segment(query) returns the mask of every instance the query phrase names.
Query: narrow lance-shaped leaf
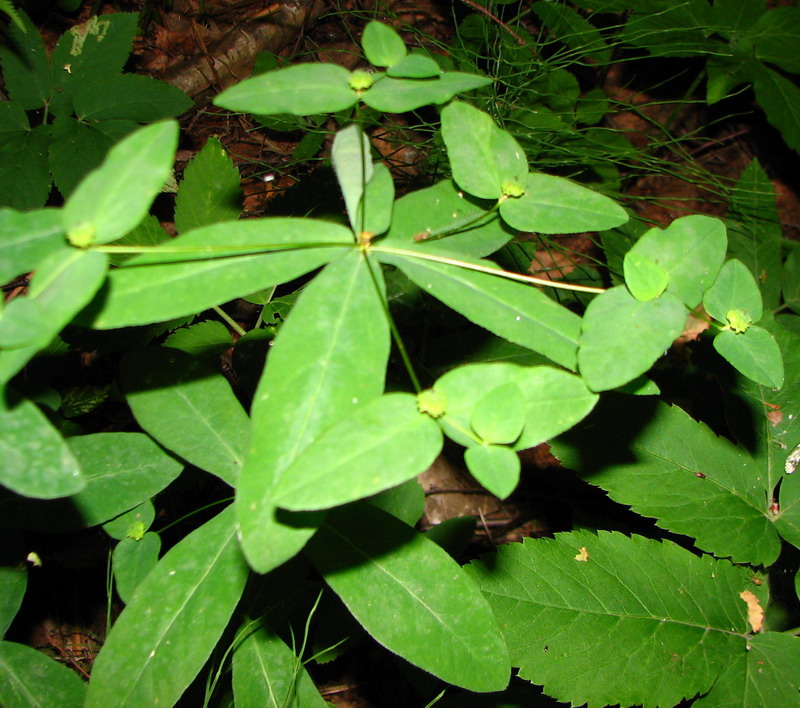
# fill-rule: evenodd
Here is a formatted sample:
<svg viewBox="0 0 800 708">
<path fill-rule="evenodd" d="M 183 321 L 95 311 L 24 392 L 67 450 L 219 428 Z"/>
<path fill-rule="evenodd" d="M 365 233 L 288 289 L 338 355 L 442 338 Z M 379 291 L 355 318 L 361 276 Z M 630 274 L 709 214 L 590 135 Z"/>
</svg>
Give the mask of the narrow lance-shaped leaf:
<svg viewBox="0 0 800 708">
<path fill-rule="evenodd" d="M 488 604 L 455 561 L 441 548 L 399 520 L 369 504 L 334 510 L 306 548 L 307 555 L 355 617 L 376 640 L 408 661 L 454 685 L 481 692 L 503 690 L 509 681 L 509 665 L 505 647 Z"/>
<path fill-rule="evenodd" d="M 337 132 L 332 149 L 332 160 L 337 179 L 344 198 L 350 223 L 356 235 L 361 233 L 363 220 L 359 207 L 368 208 L 362 201 L 365 185 L 372 179 L 373 169 L 369 139 L 355 123 Z"/>
<path fill-rule="evenodd" d="M 130 708 L 148 705 L 174 705 L 208 659 L 243 592 L 248 572 L 237 543 L 234 509 L 229 507 L 216 517 L 186 537 L 165 555 L 134 593 L 134 597 L 120 615 L 95 662 L 86 703 L 87 708 L 106 708 L 111 705 Z"/>
<path fill-rule="evenodd" d="M 290 558 L 300 550 L 323 518 L 320 514 L 295 513 L 277 510 L 272 491 L 296 457 L 326 429 L 349 416 L 362 404 L 382 394 L 390 341 L 382 295 L 383 288 L 379 270 L 356 251 L 331 264 L 304 289 L 279 333 L 272 348 L 251 409 L 253 424 L 251 442 L 237 488 L 237 510 L 243 548 L 250 564 L 260 572 L 266 572 Z M 378 290 L 372 275 L 378 279 Z"/>
<path fill-rule="evenodd" d="M 194 465 L 216 475 L 232 486 L 236 483 L 244 458 L 249 438 L 250 424 L 249 418 L 223 376 L 196 359 L 178 350 L 165 348 L 151 348 L 132 351 L 123 361 L 121 382 L 128 402 L 139 424 L 159 442 Z"/>
<path fill-rule="evenodd" d="M 467 567 L 494 610 L 510 652 L 512 665 L 520 667 L 520 676 L 543 686 L 547 693 L 560 701 L 597 708 L 613 705 L 671 706 L 701 693 L 718 690 L 718 680 L 729 663 L 746 654 L 752 629 L 747 620 L 747 605 L 739 594 L 745 592 L 765 608 L 768 595 L 762 581 L 755 585 L 752 571 L 707 556 L 699 557 L 675 544 L 602 531 L 558 534 L 555 539 L 525 539 L 523 543 L 504 546 L 494 555 Z"/>
<path fill-rule="evenodd" d="M 51 708 L 56 705 L 62 708 L 81 708 L 86 694 L 86 685 L 78 674 L 40 651 L 25 645 L 3 641 L 0 645 L 0 704 L 8 708 Z"/>
<path fill-rule="evenodd" d="M 679 408 L 640 398 L 608 395 L 584 422 L 552 443 L 553 454 L 566 466 L 584 475 L 589 482 L 607 490 L 612 499 L 631 506 L 636 512 L 654 518 L 663 529 L 693 537 L 702 550 L 740 562 L 768 566 L 777 556 L 781 546 L 768 509 L 772 491 L 766 470 L 754 461 L 745 450 L 716 435 L 704 425 L 693 420 Z"/>
</svg>

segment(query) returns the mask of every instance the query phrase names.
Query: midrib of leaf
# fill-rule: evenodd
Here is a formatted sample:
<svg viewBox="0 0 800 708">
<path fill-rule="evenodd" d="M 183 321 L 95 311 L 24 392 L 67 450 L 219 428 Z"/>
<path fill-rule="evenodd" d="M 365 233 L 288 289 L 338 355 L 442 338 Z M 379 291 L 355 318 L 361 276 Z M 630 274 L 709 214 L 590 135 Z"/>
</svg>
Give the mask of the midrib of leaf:
<svg viewBox="0 0 800 708">
<path fill-rule="evenodd" d="M 173 617 L 160 634 L 153 648 L 147 658 L 136 674 L 135 679 L 130 685 L 129 689 L 120 705 L 124 705 L 139 683 L 142 676 L 150 665 L 151 659 L 155 657 L 165 638 L 179 617 L 183 612 L 186 606 L 215 567 L 223 553 L 226 551 L 231 541 L 235 542 L 236 530 L 235 524 L 227 539 L 220 547 L 212 563 L 208 564 L 203 574 L 195 584 L 191 592 L 187 594 L 183 602 L 177 610 L 173 613 Z"/>
<path fill-rule="evenodd" d="M 42 708 L 48 708 L 37 701 L 35 696 L 28 690 L 24 681 L 18 679 L 16 685 L 19 691 L 27 700 L 27 704 L 33 708 L 41 707 Z M 16 679 L 17 673 L 13 671 L 9 671 L 9 667 L 7 663 L 1 662 L 4 669 L 4 673 L 13 675 Z"/>
<path fill-rule="evenodd" d="M 430 615 L 434 617 L 439 624 L 448 630 L 449 634 L 457 639 L 460 645 L 465 648 L 468 654 L 472 654 L 473 650 L 470 644 L 466 643 L 460 636 L 458 632 L 454 631 L 442 617 L 407 586 L 402 580 L 398 578 L 380 563 L 371 556 L 367 554 L 359 547 L 347 536 L 343 534 L 329 524 L 325 523 L 327 530 L 336 534 L 342 541 L 353 549 L 360 556 L 405 590 L 407 594 L 421 606 L 427 610 Z"/>
<path fill-rule="evenodd" d="M 200 409 L 195 406 L 182 390 L 176 387 L 176 391 L 179 397 L 184 400 L 187 406 L 195 415 L 195 420 L 200 420 L 204 428 L 210 431 L 210 436 L 219 441 L 224 449 L 228 451 L 239 467 L 241 468 L 243 464 L 243 460 L 229 444 L 225 438 L 219 435 L 219 433 L 207 422 L 207 418 Z"/>
</svg>

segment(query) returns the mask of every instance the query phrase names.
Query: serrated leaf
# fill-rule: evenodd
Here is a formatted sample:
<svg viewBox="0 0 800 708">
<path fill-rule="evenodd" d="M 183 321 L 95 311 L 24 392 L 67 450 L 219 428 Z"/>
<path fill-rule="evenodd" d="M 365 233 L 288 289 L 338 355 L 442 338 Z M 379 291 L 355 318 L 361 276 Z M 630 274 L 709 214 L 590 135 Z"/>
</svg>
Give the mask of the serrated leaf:
<svg viewBox="0 0 800 708">
<path fill-rule="evenodd" d="M 234 486 L 241 470 L 250 434 L 250 420 L 224 377 L 200 361 L 178 350 L 156 347 L 131 351 L 122 364 L 121 383 L 138 424 L 162 444 L 196 466 L 216 475 L 229 484 Z"/>
<path fill-rule="evenodd" d="M 769 122 L 778 129 L 787 145 L 796 152 L 800 152 L 800 90 L 793 82 L 767 67 L 761 66 L 753 81 L 753 86 L 758 104 L 762 107 Z"/>
<path fill-rule="evenodd" d="M 473 408 L 470 422 L 472 429 L 482 441 L 489 443 L 506 444 L 512 444 L 519 438 L 525 423 L 525 402 L 518 386 L 514 383 L 508 382 L 493 389 L 480 400 Z"/>
<path fill-rule="evenodd" d="M 319 513 L 293 513 L 278 510 L 272 497 L 274 487 L 297 456 L 325 429 L 350 416 L 357 407 L 382 394 L 391 338 L 384 309 L 382 280 L 378 292 L 372 276 L 380 278 L 378 269 L 372 270 L 361 254 L 354 252 L 329 265 L 304 289 L 276 337 L 254 399 L 251 411 L 253 425 L 251 443 L 237 488 L 237 503 L 243 548 L 252 568 L 264 573 L 296 554 L 314 532 L 322 517 Z"/>
<path fill-rule="evenodd" d="M 585 475 L 589 482 L 605 489 L 614 500 L 631 506 L 637 513 L 654 518 L 662 528 L 695 538 L 699 547 L 720 557 L 730 557 L 737 562 L 768 565 L 777 557 L 780 545 L 768 507 L 772 489 L 765 470 L 743 449 L 716 435 L 704 425 L 693 420 L 681 410 L 646 398 L 608 396 L 584 422 L 552 443 L 553 454 L 566 466 Z"/>
<path fill-rule="evenodd" d="M 275 218 L 222 223 L 196 229 L 166 243 L 147 254 L 129 259 L 123 267 L 111 271 L 107 285 L 98 298 L 81 316 L 82 321 L 100 330 L 163 321 L 191 314 L 279 283 L 287 282 L 334 259 L 353 247 L 352 233 L 342 225 L 310 219 Z M 170 293 L 169 299 L 163 296 L 164 291 Z"/>
<path fill-rule="evenodd" d="M 474 445 L 465 450 L 464 459 L 470 473 L 487 490 L 500 499 L 504 499 L 510 495 L 518 484 L 521 466 L 520 460 L 516 452 L 511 448 L 500 445 Z"/>
<path fill-rule="evenodd" d="M 701 215 L 694 215 L 675 219 L 665 230 L 655 227 L 646 232 L 628 252 L 633 256 L 648 258 L 666 272 L 669 280 L 666 291 L 679 299 L 689 308 L 694 308 L 700 301 L 704 293 L 714 282 L 722 266 L 727 246 L 725 226 L 719 219 Z"/>
<path fill-rule="evenodd" d="M 71 116 L 62 116 L 56 118 L 51 127 L 52 139 L 49 150 L 50 167 L 56 186 L 65 198 L 69 196 L 84 177 L 92 170 L 99 166 L 115 141 L 93 124 L 87 124 L 76 120 Z"/>
<path fill-rule="evenodd" d="M 442 137 L 446 144 L 454 180 L 461 189 L 478 198 L 497 200 L 501 196 L 503 183 L 507 181 L 523 186 L 528 174 L 527 160 L 524 152 L 515 139 L 497 125 L 490 115 L 466 103 L 455 101 L 448 104 L 442 111 Z"/>
<path fill-rule="evenodd" d="M 491 78 L 456 72 L 446 72 L 433 79 L 403 79 L 387 77 L 377 82 L 362 95 L 361 99 L 365 104 L 378 111 L 392 113 L 401 113 L 417 109 L 425 105 L 442 104 L 452 99 L 455 95 L 486 86 L 492 82 Z"/>
<path fill-rule="evenodd" d="M 89 174 L 78 186 L 66 202 L 63 211 L 63 224 L 67 234 L 82 228 L 91 228 L 91 242 L 100 244 L 113 241 L 123 236 L 145 218 L 153 200 L 163 187 L 171 171 L 179 132 L 177 123 L 170 121 L 151 125 L 136 131 L 111 149 L 100 167 Z"/>
<path fill-rule="evenodd" d="M 45 205 L 51 187 L 51 179 L 48 164 L 48 151 L 51 143 L 50 126 L 42 123 L 20 136 L 16 136 L 0 148 L 0 205 L 22 210 L 36 209 Z"/>
<path fill-rule="evenodd" d="M 674 544 L 602 531 L 558 534 L 555 539 L 524 539 L 523 543 L 504 546 L 491 558 L 469 564 L 470 573 L 492 605 L 510 652 L 512 664 L 520 667 L 520 677 L 543 685 L 546 692 L 558 700 L 600 708 L 611 704 L 653 706 L 675 705 L 683 699 L 718 688 L 715 682 L 731 661 L 746 654 L 749 642 L 746 608 L 738 594 L 747 588 L 766 599 L 764 590 L 752 585 L 752 572 L 706 556 L 698 557 Z"/>
<path fill-rule="evenodd" d="M 116 592 L 124 603 L 129 604 L 136 589 L 151 570 L 156 566 L 161 547 L 160 535 L 151 532 L 146 534 L 140 539 L 123 538 L 114 549 L 112 557 L 112 563 Z"/>
<path fill-rule="evenodd" d="M 260 706 L 266 708 L 301 707 L 306 708 L 324 708 L 329 705 L 322 697 L 303 666 L 302 660 L 274 632 L 263 626 L 254 630 L 247 625 L 243 626 L 244 637 L 233 652 L 233 689 L 236 706 Z"/>
<path fill-rule="evenodd" d="M 332 511 L 306 548 L 306 553 L 328 583 L 355 617 L 380 644 L 415 665 L 454 685 L 481 692 L 504 689 L 510 679 L 506 651 L 488 604 L 462 570 L 440 547 L 397 519 L 367 504 Z"/>
<path fill-rule="evenodd" d="M 525 405 L 525 425 L 514 446 L 518 450 L 533 447 L 570 428 L 589 413 L 599 397 L 588 390 L 580 377 L 546 365 L 526 367 L 508 363 L 495 362 L 465 365 L 451 370 L 436 381 L 433 389 L 443 394 L 446 401 L 445 415 L 439 419 L 447 435 L 460 444 L 468 447 L 474 442 L 463 432 L 469 430 L 474 408 L 495 389 L 510 383 L 516 386 L 522 394 Z"/>
<path fill-rule="evenodd" d="M 81 708 L 86 694 L 86 685 L 76 673 L 40 651 L 28 646 L 2 640 L 0 644 L 0 702 L 6 708 L 49 708 L 56 706 L 67 708 Z"/>
<path fill-rule="evenodd" d="M 580 56 L 584 56 L 600 63 L 608 63 L 611 59 L 611 50 L 607 45 L 598 29 L 568 5 L 539 1 L 532 4 L 532 9 L 553 34 Z"/>
<path fill-rule="evenodd" d="M 728 323 L 728 313 L 732 310 L 739 310 L 747 316 L 751 322 L 757 322 L 762 318 L 763 308 L 761 294 L 758 286 L 750 270 L 742 263 L 734 258 L 725 263 L 713 285 L 705 294 L 703 298 L 703 305 L 707 313 L 716 320 L 724 324 Z"/>
<path fill-rule="evenodd" d="M 187 536 L 171 549 L 138 587 L 131 601 L 119 616 L 93 666 L 92 679 L 86 701 L 86 708 L 106 708 L 110 705 L 130 707 L 156 704 L 174 705 L 205 663 L 225 628 L 243 592 L 248 572 L 237 543 L 234 508 L 229 508 Z"/>
<path fill-rule="evenodd" d="M 370 63 L 379 67 L 388 67 L 393 66 L 399 62 L 406 56 L 407 52 L 404 42 L 398 33 L 390 27 L 377 21 L 371 21 L 364 28 L 361 41 L 365 56 Z"/>
<path fill-rule="evenodd" d="M 41 34 L 23 11 L 19 10 L 18 14 L 25 28 L 24 32 L 15 23 L 7 29 L 7 44 L 0 49 L 0 60 L 2 64 L 4 82 L 10 98 L 27 111 L 43 107 L 51 96 L 54 86 L 53 74 Z"/>
<path fill-rule="evenodd" d="M 239 172 L 217 138 L 212 136 L 189 163 L 186 168 L 176 196 L 175 213 L 175 226 L 178 233 L 184 233 L 192 229 L 224 221 L 234 221 L 239 217 L 242 207 L 242 195 Z"/>
<path fill-rule="evenodd" d="M 615 388 L 631 381 L 648 370 L 683 331 L 687 316 L 686 308 L 677 298 L 667 292 L 658 298 L 644 302 L 637 300 L 622 286 L 617 286 L 596 297 L 589 305 L 584 315 L 578 358 L 580 373 L 592 390 L 599 391 Z M 632 339 L 637 343 L 635 347 L 629 346 Z"/>
<path fill-rule="evenodd" d="M 390 488 L 415 477 L 429 467 L 442 448 L 442 433 L 432 418 L 418 411 L 415 396 L 394 392 L 375 399 L 358 408 L 345 419 L 327 430 L 303 450 L 283 474 L 273 489 L 273 501 L 278 506 L 293 510 L 324 509 L 354 501 Z"/>
<path fill-rule="evenodd" d="M 794 7 L 775 7 L 767 12 L 763 12 L 753 26 L 749 28 L 748 38 L 752 38 L 755 55 L 760 61 L 776 64 L 782 69 L 795 74 L 800 73 L 800 61 L 797 54 L 797 48 L 800 41 L 800 8 Z"/>
<path fill-rule="evenodd" d="M 54 209 L 46 209 L 23 213 L 9 209 L 0 209 L 0 279 L 4 284 L 17 276 L 34 270 L 40 261 L 54 251 L 62 249 L 64 244 L 63 230 L 61 226 L 59 212 Z"/>
<path fill-rule="evenodd" d="M 575 369 L 580 318 L 539 291 L 526 285 L 496 276 L 459 267 L 411 257 L 377 252 L 382 261 L 397 266 L 421 288 L 477 324 L 506 339 L 548 356 L 552 360 L 568 368 Z M 478 266 L 497 268 L 491 262 L 479 261 Z M 450 260 L 460 260 L 457 255 Z"/>
<path fill-rule="evenodd" d="M 357 93 L 349 87 L 350 72 L 341 66 L 330 64 L 307 63 L 300 64 L 259 75 L 241 82 L 224 91 L 214 99 L 215 105 L 231 110 L 268 115 L 287 113 L 293 115 L 307 115 L 342 111 L 354 105 L 358 100 Z"/>
<path fill-rule="evenodd" d="M 517 198 L 505 199 L 500 206 L 500 215 L 513 228 L 526 231 L 534 231 L 547 234 L 576 233 L 585 231 L 604 230 L 619 226 L 628 220 L 628 215 L 621 207 L 608 197 L 564 178 L 538 173 L 529 173 L 524 184 L 524 194 Z"/>
<path fill-rule="evenodd" d="M 192 100 L 180 89 L 172 85 L 145 75 L 126 74 L 107 78 L 95 83 L 85 83 L 75 91 L 74 100 L 75 112 L 79 119 L 85 121 L 94 121 L 114 119 L 125 119 L 143 123 L 148 123 L 176 116 L 188 110 L 193 104 Z"/>
<path fill-rule="evenodd" d="M 771 334 L 759 326 L 751 325 L 745 331 L 737 333 L 731 330 L 723 330 L 714 339 L 714 349 L 743 374 L 754 381 L 774 389 L 780 389 L 784 380 L 784 369 L 780 349 Z"/>
<path fill-rule="evenodd" d="M 363 218 L 360 207 L 368 208 L 362 201 L 366 184 L 372 178 L 373 172 L 370 143 L 367 137 L 355 123 L 341 130 L 335 136 L 331 156 L 338 183 L 344 198 L 350 223 L 355 233 L 361 234 Z"/>
</svg>

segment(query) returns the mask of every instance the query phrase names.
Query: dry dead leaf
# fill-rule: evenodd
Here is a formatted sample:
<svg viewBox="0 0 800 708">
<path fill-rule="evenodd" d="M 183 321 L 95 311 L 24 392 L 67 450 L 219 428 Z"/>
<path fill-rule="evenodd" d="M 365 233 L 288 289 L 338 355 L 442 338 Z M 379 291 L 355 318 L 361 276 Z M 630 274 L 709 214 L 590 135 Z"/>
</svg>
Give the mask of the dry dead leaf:
<svg viewBox="0 0 800 708">
<path fill-rule="evenodd" d="M 748 621 L 754 633 L 762 630 L 764 618 L 764 611 L 760 605 L 757 596 L 749 590 L 744 590 L 738 596 L 747 604 L 748 612 Z"/>
<path fill-rule="evenodd" d="M 588 561 L 589 557 L 588 551 L 586 547 L 581 547 L 578 554 L 575 555 L 574 559 L 580 562 L 584 562 Z"/>
</svg>

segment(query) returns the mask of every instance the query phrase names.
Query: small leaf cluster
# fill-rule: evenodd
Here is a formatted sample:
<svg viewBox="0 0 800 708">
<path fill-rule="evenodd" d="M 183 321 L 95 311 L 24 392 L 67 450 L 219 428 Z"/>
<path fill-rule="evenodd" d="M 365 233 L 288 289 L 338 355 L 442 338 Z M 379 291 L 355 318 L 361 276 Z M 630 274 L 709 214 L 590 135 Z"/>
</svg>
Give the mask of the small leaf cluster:
<svg viewBox="0 0 800 708">
<path fill-rule="evenodd" d="M 30 694 L 42 705 L 176 705 L 212 656 L 229 657 L 235 704 L 323 706 L 305 667 L 307 630 L 295 632 L 298 609 L 344 642 L 365 632 L 383 647 L 446 684 L 477 693 L 504 691 L 513 667 L 556 699 L 577 704 L 669 705 L 700 695 L 699 703 L 749 705 L 741 696 L 758 696 L 771 706 L 797 702 L 799 639 L 768 624 L 770 591 L 764 569 L 776 561 L 783 542 L 800 547 L 798 475 L 786 474 L 786 456 L 800 444 L 796 410 L 800 338 L 775 320 L 768 308 L 798 309 L 798 264 L 783 262 L 779 237 L 748 222 L 761 209 L 739 202 L 729 223 L 691 215 L 627 240 L 628 213 L 613 200 L 573 181 L 532 169 L 518 141 L 483 112 L 453 96 L 486 83 L 486 78 L 439 71 L 409 54 L 393 29 L 374 23 L 364 33 L 365 55 L 385 73 L 348 72 L 340 67 L 303 65 L 261 74 L 222 93 L 215 102 L 236 110 L 304 115 L 370 106 L 385 111 L 437 104 L 453 177 L 395 199 L 394 184 L 357 120 L 335 134 L 331 157 L 347 221 L 284 217 L 239 220 L 238 176 L 218 141 L 212 140 L 191 164 L 178 191 L 175 239 L 168 239 L 147 212 L 170 173 L 179 134 L 175 121 L 156 122 L 125 137 L 71 192 L 62 209 L 0 210 L 0 281 L 34 271 L 28 289 L 0 310 L 0 431 L 4 448 L 5 525 L 53 532 L 100 526 L 115 543 L 111 565 L 124 608 L 96 659 L 88 686 L 44 655 L 10 641 L 0 641 L 0 703 L 14 705 Z M 446 437 L 464 448 L 466 466 L 488 491 L 505 498 L 520 480 L 518 452 L 547 440 L 563 463 L 665 531 L 690 537 L 698 554 L 674 542 L 612 532 L 577 531 L 510 546 L 464 567 L 416 523 L 424 512 L 424 492 L 416 478 L 438 458 Z M 118 386 L 142 432 L 88 432 L 58 425 L 58 392 L 27 387 L 23 370 L 61 339 L 65 326 L 144 333 L 147 346 L 125 346 Z M 393 316 L 386 276 L 398 271 L 423 292 L 538 362 L 477 361 L 422 381 Z M 732 441 L 657 398 L 658 386 L 646 375 L 701 305 L 714 325 L 719 379 L 744 374 L 729 390 L 742 406 L 729 411 Z M 572 311 L 535 286 L 555 284 L 502 269 L 488 257 L 513 239 L 516 230 L 550 233 L 602 231 L 615 286 L 582 288 L 594 297 L 584 312 Z M 274 287 L 302 281 L 276 333 L 252 329 L 235 346 L 268 342 L 247 409 L 209 355 L 234 343 L 215 323 L 182 324 L 237 297 L 269 304 Z M 186 476 L 212 475 L 226 491 L 219 511 L 162 554 L 153 499 L 185 470 Z M 7 631 L 25 595 L 27 573 L 15 565 L 3 569 L 0 627 Z M 761 257 L 775 257 L 784 284 L 758 278 L 748 239 Z M 393 346 L 405 368 L 406 385 L 386 386 Z M 207 684 L 211 694 L 224 668 L 215 658 Z M 740 182 L 766 179 L 757 164 Z M 153 343 L 152 331 L 171 331 L 164 343 Z M 338 608 L 319 613 L 315 597 Z"/>
</svg>

